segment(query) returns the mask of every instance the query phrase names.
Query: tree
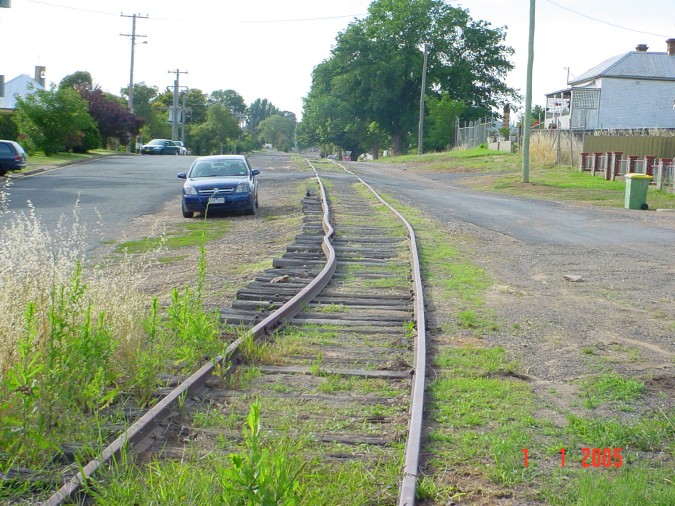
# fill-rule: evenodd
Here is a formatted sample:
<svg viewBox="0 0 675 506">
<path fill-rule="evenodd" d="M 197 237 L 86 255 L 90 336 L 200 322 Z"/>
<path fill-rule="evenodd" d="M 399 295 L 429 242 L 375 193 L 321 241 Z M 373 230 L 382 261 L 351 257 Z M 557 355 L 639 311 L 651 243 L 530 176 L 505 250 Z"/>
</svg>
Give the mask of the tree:
<svg viewBox="0 0 675 506">
<path fill-rule="evenodd" d="M 285 152 L 289 151 L 293 145 L 295 126 L 295 122 L 289 117 L 285 117 L 281 115 L 274 115 L 267 118 L 260 123 L 258 127 L 259 137 L 262 142 L 266 142 L 271 144 L 276 148 Z"/>
<path fill-rule="evenodd" d="M 203 155 L 208 154 L 218 154 L 223 153 L 228 150 L 228 145 L 233 141 L 239 139 L 241 132 L 237 121 L 225 106 L 218 104 L 214 104 L 207 109 L 207 118 L 205 122 L 195 126 L 191 129 L 192 147 L 194 153 Z"/>
<path fill-rule="evenodd" d="M 95 122 L 102 139 L 108 144 L 112 139 L 116 144 L 127 145 L 132 137 L 138 135 L 143 124 L 143 120 L 137 117 L 128 110 L 126 102 L 122 99 L 103 92 L 98 86 L 93 87 L 87 84 L 81 84 L 76 87 L 81 97 L 89 103 L 89 114 Z"/>
<path fill-rule="evenodd" d="M 266 99 L 256 99 L 247 109 L 248 122 L 247 125 L 248 129 L 252 131 L 256 131 L 259 124 L 265 119 L 273 115 L 279 114 L 280 112 L 273 104 Z"/>
<path fill-rule="evenodd" d="M 437 151 L 441 151 L 447 148 L 452 142 L 456 120 L 460 117 L 465 105 L 461 102 L 453 99 L 446 93 L 439 98 L 433 97 L 426 97 L 425 103 L 428 114 L 425 121 L 426 127 L 424 133 L 424 139 L 423 143 L 427 150 Z"/>
<path fill-rule="evenodd" d="M 208 95 L 196 88 L 189 88 L 180 94 L 180 106 L 185 105 L 186 121 L 193 124 L 198 124 L 206 121 L 208 102 Z"/>
<path fill-rule="evenodd" d="M 153 123 L 154 117 L 154 111 L 151 104 L 158 95 L 158 88 L 155 86 L 148 86 L 143 82 L 134 84 L 134 114 L 138 117 L 142 119 L 145 124 L 149 124 Z M 122 96 L 128 103 L 129 88 L 128 86 L 120 91 Z"/>
<path fill-rule="evenodd" d="M 65 77 L 60 81 L 59 87 L 67 87 L 76 88 L 80 85 L 85 84 L 93 88 L 93 80 L 91 74 L 87 71 L 78 71 Z"/>
<path fill-rule="evenodd" d="M 339 107 L 337 114 L 343 114 L 346 107 L 366 126 L 376 122 L 379 129 L 389 135 L 395 152 L 402 152 L 407 138 L 415 138 L 419 119 L 419 103 L 423 55 L 421 45 L 426 42 L 429 48 L 427 74 L 428 96 L 440 97 L 445 91 L 449 98 L 465 103 L 463 114 L 468 120 L 488 113 L 493 107 L 516 95 L 504 82 L 506 74 L 513 67 L 507 58 L 514 52 L 503 44 L 505 34 L 502 29 L 491 29 L 488 23 L 471 19 L 466 10 L 448 5 L 442 0 L 376 0 L 370 5 L 368 17 L 353 22 L 338 37 L 329 59 L 320 64 L 315 70 L 309 98 L 305 106 L 330 96 Z"/>
<path fill-rule="evenodd" d="M 543 126 L 544 121 L 546 117 L 546 108 L 540 105 L 535 105 L 532 109 L 531 114 L 532 126 Z"/>
<path fill-rule="evenodd" d="M 23 98 L 17 96 L 17 105 L 16 122 L 20 134 L 25 135 L 36 148 L 43 151 L 48 156 L 68 148 L 77 148 L 84 145 L 85 132 L 98 133 L 95 123 L 88 112 L 88 104 L 75 89 L 68 87 L 57 88 L 53 86 L 48 90 L 39 90 Z"/>
<path fill-rule="evenodd" d="M 216 90 L 210 94 L 207 101 L 208 105 L 216 104 L 216 103 L 228 108 L 234 117 L 244 119 L 246 114 L 246 104 L 243 97 L 234 90 L 229 89 L 227 90 Z"/>
</svg>

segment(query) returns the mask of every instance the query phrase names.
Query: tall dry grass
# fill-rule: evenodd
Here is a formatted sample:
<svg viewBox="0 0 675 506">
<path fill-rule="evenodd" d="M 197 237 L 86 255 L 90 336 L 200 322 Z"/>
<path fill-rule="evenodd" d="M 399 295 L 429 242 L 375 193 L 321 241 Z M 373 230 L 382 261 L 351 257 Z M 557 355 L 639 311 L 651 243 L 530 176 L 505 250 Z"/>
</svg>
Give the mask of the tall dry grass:
<svg viewBox="0 0 675 506">
<path fill-rule="evenodd" d="M 544 130 L 542 131 L 533 132 L 530 141 L 530 157 L 533 162 L 545 166 L 549 166 L 558 163 L 558 157 L 560 165 L 577 166 L 579 154 L 583 147 L 581 141 L 574 136 L 565 131 L 551 130 Z"/>
<path fill-rule="evenodd" d="M 29 303 L 36 309 L 33 324 L 37 338 L 35 345 L 37 349 L 46 345 L 50 330 L 50 313 L 55 296 L 61 289 L 69 287 L 80 266 L 85 266 L 82 270 L 83 292 L 72 314 L 73 324 L 82 323 L 74 320 L 83 318 L 89 309 L 93 315 L 104 317 L 106 325 L 118 340 L 118 353 L 122 356 L 132 355 L 125 348 L 138 346 L 143 337 L 142 321 L 148 305 L 148 297 L 140 292 L 139 286 L 143 278 L 142 269 L 127 261 L 86 267 L 87 239 L 89 232 L 78 219 L 78 207 L 74 208 L 69 219 L 62 218 L 55 230 L 50 230 L 41 222 L 33 206 L 29 204 L 28 210 L 14 215 L 6 224 L 0 226 L 0 329 L 0 374 L 3 378 L 8 370 L 15 365 L 18 355 L 17 345 L 26 332 L 25 313 Z M 0 189 L 0 213 L 7 215 L 8 188 Z"/>
</svg>

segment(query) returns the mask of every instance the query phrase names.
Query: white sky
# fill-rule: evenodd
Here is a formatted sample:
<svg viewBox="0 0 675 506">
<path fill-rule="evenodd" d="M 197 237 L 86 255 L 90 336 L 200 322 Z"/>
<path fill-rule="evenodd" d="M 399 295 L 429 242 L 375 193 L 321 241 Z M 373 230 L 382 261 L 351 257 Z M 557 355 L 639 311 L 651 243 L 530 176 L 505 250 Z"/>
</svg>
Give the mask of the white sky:
<svg viewBox="0 0 675 506">
<path fill-rule="evenodd" d="M 235 89 L 249 104 L 257 98 L 268 98 L 276 107 L 302 115 L 302 99 L 310 90 L 312 69 L 327 58 L 337 35 L 355 17 L 364 17 L 371 0 L 106 0 L 11 0 L 11 9 L 0 9 L 0 71 L 7 81 L 21 74 L 33 75 L 36 64 L 46 66 L 47 83 L 57 83 L 65 76 L 80 70 L 90 72 L 95 82 L 105 90 L 117 94 L 129 83 L 131 47 L 130 38 L 119 35 L 132 33 L 132 19 L 121 15 L 139 14 L 150 18 L 137 20 L 138 39 L 135 52 L 134 81 L 156 86 L 162 91 L 173 84 L 176 69 L 189 72 L 180 76 L 180 85 L 199 89 L 206 93 L 221 89 Z M 533 91 L 533 105 L 545 103 L 545 93 L 565 88 L 568 66 L 571 77 L 578 76 L 610 57 L 633 50 L 638 43 L 647 43 L 650 51 L 665 52 L 667 38 L 675 37 L 675 1 L 668 0 L 537 0 L 537 7 Z M 525 92 L 529 9 L 529 0 L 464 0 L 453 5 L 468 9 L 473 19 L 487 21 L 494 27 L 508 26 L 507 43 L 517 51 L 512 59 L 516 66 L 507 79 L 509 85 Z"/>
</svg>

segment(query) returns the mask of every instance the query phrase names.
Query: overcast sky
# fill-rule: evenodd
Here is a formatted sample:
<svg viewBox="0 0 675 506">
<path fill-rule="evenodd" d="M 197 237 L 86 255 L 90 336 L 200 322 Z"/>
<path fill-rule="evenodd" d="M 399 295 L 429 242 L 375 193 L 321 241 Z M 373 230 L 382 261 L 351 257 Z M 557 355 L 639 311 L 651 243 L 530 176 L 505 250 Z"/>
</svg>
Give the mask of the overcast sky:
<svg viewBox="0 0 675 506">
<path fill-rule="evenodd" d="M 268 98 L 276 107 L 302 115 L 302 99 L 310 90 L 312 69 L 329 56 L 336 37 L 355 17 L 361 18 L 368 13 L 369 0 L 70 0 L 11 0 L 11 9 L 0 9 L 0 71 L 7 81 L 21 74 L 33 76 L 35 65 L 45 66 L 47 83 L 57 83 L 65 76 L 77 71 L 87 71 L 104 90 L 117 94 L 130 82 L 131 37 L 120 35 L 132 33 L 132 18 L 120 16 L 138 14 L 149 18 L 136 20 L 137 44 L 135 50 L 134 81 L 164 89 L 173 85 L 176 69 L 188 74 L 180 74 L 180 85 L 199 89 L 206 93 L 221 89 L 234 89 L 249 103 L 258 98 Z M 565 88 L 568 70 L 570 77 L 578 76 L 610 57 L 633 50 L 638 43 L 648 44 L 650 51 L 665 52 L 667 38 L 675 38 L 675 2 L 671 0 L 537 0 L 533 96 L 533 104 L 545 105 L 545 93 Z M 513 47 L 515 68 L 507 79 L 508 84 L 525 94 L 529 6 L 529 0 L 465 0 L 451 5 L 468 9 L 472 19 L 488 21 L 493 27 L 508 26 L 507 44 Z"/>
</svg>

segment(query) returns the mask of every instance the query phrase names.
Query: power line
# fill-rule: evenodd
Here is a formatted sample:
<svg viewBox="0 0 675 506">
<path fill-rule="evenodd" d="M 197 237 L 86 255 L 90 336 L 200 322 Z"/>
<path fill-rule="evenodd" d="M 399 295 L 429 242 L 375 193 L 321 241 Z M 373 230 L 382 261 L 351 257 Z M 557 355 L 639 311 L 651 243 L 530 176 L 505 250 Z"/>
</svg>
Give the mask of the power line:
<svg viewBox="0 0 675 506">
<path fill-rule="evenodd" d="M 301 18 L 277 19 L 266 20 L 260 19 L 239 20 L 235 19 L 226 19 L 217 21 L 223 24 L 253 24 L 307 22 L 329 20 L 335 19 L 354 18 L 367 15 L 365 14 L 347 14 L 345 15 L 327 16 L 323 17 Z M 98 14 L 114 16 L 118 16 L 118 13 L 69 6 L 44 0 L 28 0 L 29 2 L 39 4 L 76 11 L 93 13 Z M 156 17 L 152 16 L 154 20 L 167 21 L 185 21 L 185 18 L 176 18 Z"/>
<path fill-rule="evenodd" d="M 557 3 L 552 0 L 545 0 L 548 2 L 560 8 L 568 11 L 588 19 L 608 25 L 614 27 L 629 31 L 648 35 L 664 37 L 668 38 L 668 35 L 659 34 L 638 30 L 623 26 L 600 19 L 590 16 L 584 14 L 564 6 Z"/>
</svg>

